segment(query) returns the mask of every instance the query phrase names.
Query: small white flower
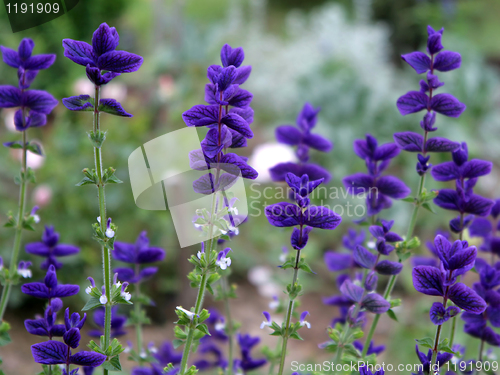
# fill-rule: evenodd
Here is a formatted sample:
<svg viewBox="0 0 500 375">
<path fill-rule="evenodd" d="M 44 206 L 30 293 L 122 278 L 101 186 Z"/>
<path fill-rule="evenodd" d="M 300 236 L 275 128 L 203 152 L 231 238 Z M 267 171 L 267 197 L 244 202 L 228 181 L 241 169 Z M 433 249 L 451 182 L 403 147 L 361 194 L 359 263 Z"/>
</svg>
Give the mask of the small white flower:
<svg viewBox="0 0 500 375">
<path fill-rule="evenodd" d="M 260 326 L 260 329 L 262 329 L 266 327 L 271 327 L 272 325 L 272 320 L 270 314 L 266 311 L 264 311 L 263 314 L 265 317 L 267 319 L 263 321 Z"/>
<path fill-rule="evenodd" d="M 367 247 L 371 249 L 375 249 L 376 247 L 376 242 L 374 241 L 370 241 L 367 243 Z"/>
<path fill-rule="evenodd" d="M 182 306 L 177 306 L 176 309 L 181 311 L 185 314 L 187 315 L 190 320 L 194 320 L 192 319 L 194 318 L 196 314 L 181 307 Z"/>
<path fill-rule="evenodd" d="M 132 349 L 128 346 L 125 347 L 123 352 L 125 353 L 129 353 L 131 350 Z"/>
<path fill-rule="evenodd" d="M 279 261 L 283 263 L 286 262 L 286 261 L 288 257 L 288 255 L 284 253 L 282 253 L 281 255 L 280 253 Z"/>
<path fill-rule="evenodd" d="M 227 269 L 231 264 L 231 258 L 227 257 L 221 257 L 220 260 L 216 261 L 216 264 L 223 270 Z"/>
<path fill-rule="evenodd" d="M 34 217 L 33 218 L 33 220 L 37 225 L 40 221 L 40 219 L 39 215 L 35 214 L 30 216 Z"/>
<path fill-rule="evenodd" d="M 200 251 L 198 251 L 197 254 L 198 259 L 201 259 L 203 253 Z"/>
<path fill-rule="evenodd" d="M 92 290 L 92 288 L 93 287 L 89 286 L 85 289 L 86 294 L 90 294 Z"/>
<path fill-rule="evenodd" d="M 305 319 L 308 314 L 309 316 L 309 312 L 308 311 L 304 311 L 301 315 L 300 318 L 300 322 L 299 322 L 301 327 L 305 326 L 309 329 L 311 328 L 311 324 L 307 321 Z"/>
<path fill-rule="evenodd" d="M 22 276 L 24 278 L 30 278 L 32 277 L 32 273 L 30 269 L 18 269 L 18 274 Z"/>
<path fill-rule="evenodd" d="M 216 331 L 223 331 L 225 329 L 226 325 L 224 321 L 219 321 L 221 322 L 217 322 L 214 327 Z"/>
<path fill-rule="evenodd" d="M 101 223 L 101 218 L 99 217 L 101 216 L 97 217 L 97 222 L 100 223 Z"/>
<path fill-rule="evenodd" d="M 123 292 L 123 290 L 120 294 L 122 298 L 123 298 L 127 301 L 130 301 L 131 299 L 131 293 L 127 292 Z"/>
<path fill-rule="evenodd" d="M 107 295 L 101 295 L 99 299 L 100 303 L 104 305 L 105 304 L 109 301 L 108 300 L 106 296 Z"/>
<path fill-rule="evenodd" d="M 110 228 L 107 228 L 105 233 L 106 235 L 106 237 L 111 238 L 113 238 L 115 234 L 115 231 Z"/>
<path fill-rule="evenodd" d="M 141 358 L 145 359 L 147 356 L 147 354 L 144 349 L 141 349 L 140 356 Z"/>
<path fill-rule="evenodd" d="M 154 354 L 158 353 L 158 349 L 154 346 L 149 346 L 151 347 L 148 347 L 149 352 Z"/>
<path fill-rule="evenodd" d="M 273 300 L 269 303 L 269 308 L 273 310 L 277 309 L 279 305 L 279 300 L 277 296 L 273 296 Z"/>
<path fill-rule="evenodd" d="M 220 229 L 219 229 L 222 235 L 226 235 L 228 232 L 224 230 Z"/>
</svg>

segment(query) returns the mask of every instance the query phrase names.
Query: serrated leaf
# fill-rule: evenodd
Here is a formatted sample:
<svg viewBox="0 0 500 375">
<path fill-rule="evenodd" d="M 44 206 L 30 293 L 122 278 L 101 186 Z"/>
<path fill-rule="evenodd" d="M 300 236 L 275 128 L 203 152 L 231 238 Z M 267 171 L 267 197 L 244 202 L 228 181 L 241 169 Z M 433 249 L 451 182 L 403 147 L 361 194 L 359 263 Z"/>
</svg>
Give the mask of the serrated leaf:
<svg viewBox="0 0 500 375">
<path fill-rule="evenodd" d="M 105 361 L 102 366 L 103 366 L 103 368 L 109 371 L 121 371 L 121 366 L 118 355 L 109 359 L 109 361 Z"/>
<path fill-rule="evenodd" d="M 414 340 L 418 343 L 418 345 L 432 349 L 433 349 L 434 345 L 434 341 L 432 338 L 428 337 L 427 338 L 419 339 Z"/>
<path fill-rule="evenodd" d="M 388 317 L 397 322 L 398 322 L 398 320 L 396 315 L 392 309 L 390 309 L 387 311 L 387 315 L 390 316 Z"/>
<path fill-rule="evenodd" d="M 87 177 L 85 177 L 78 183 L 74 185 L 77 186 L 82 186 L 90 184 L 95 184 L 97 183 L 93 180 Z"/>
<path fill-rule="evenodd" d="M 292 332 L 294 333 L 290 334 L 290 338 L 296 339 L 298 340 L 302 340 L 303 342 L 303 338 L 297 333 L 299 332 Z"/>
<path fill-rule="evenodd" d="M 88 311 L 98 307 L 102 307 L 103 306 L 99 300 L 99 299 L 95 297 L 91 297 L 82 309 L 82 311 Z"/>
<path fill-rule="evenodd" d="M 196 330 L 197 329 L 202 332 L 206 335 L 211 336 L 211 335 L 206 324 L 199 324 L 196 326 Z"/>
</svg>

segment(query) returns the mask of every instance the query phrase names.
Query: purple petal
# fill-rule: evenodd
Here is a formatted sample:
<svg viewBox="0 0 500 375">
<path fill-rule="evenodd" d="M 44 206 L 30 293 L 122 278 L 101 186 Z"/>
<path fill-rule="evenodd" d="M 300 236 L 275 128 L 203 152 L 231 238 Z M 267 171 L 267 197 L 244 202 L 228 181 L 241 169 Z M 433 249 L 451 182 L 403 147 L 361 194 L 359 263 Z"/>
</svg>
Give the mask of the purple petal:
<svg viewBox="0 0 500 375">
<path fill-rule="evenodd" d="M 243 48 L 239 47 L 233 49 L 230 45 L 226 44 L 222 47 L 220 55 L 222 64 L 225 68 L 226 67 L 231 65 L 237 68 L 241 65 L 244 59 L 244 53 Z"/>
<path fill-rule="evenodd" d="M 127 117 L 132 117 L 133 115 L 126 112 L 121 105 L 121 104 L 114 99 L 102 99 L 99 101 L 99 105 L 98 110 L 102 112 L 108 113 L 116 116 Z"/>
<path fill-rule="evenodd" d="M 24 69 L 29 70 L 41 70 L 49 68 L 54 62 L 56 58 L 56 54 L 39 54 L 41 55 L 36 55 L 29 58 L 23 65 Z"/>
<path fill-rule="evenodd" d="M 24 321 L 24 323 L 25 327 L 28 332 L 33 335 L 44 336 L 48 336 L 47 328 L 46 327 L 45 323 L 45 319 L 40 319 L 32 320 L 28 319 Z"/>
<path fill-rule="evenodd" d="M 434 296 L 444 296 L 443 279 L 444 277 L 441 271 L 437 268 L 430 266 L 416 266 L 412 272 L 413 284 L 416 290 L 424 294 Z"/>
<path fill-rule="evenodd" d="M 136 245 L 117 241 L 114 244 L 114 249 L 112 253 L 113 258 L 120 261 L 128 263 L 136 263 Z"/>
<path fill-rule="evenodd" d="M 213 158 L 222 151 L 222 149 L 231 145 L 232 141 L 232 134 L 230 130 L 224 125 L 223 125 L 221 129 L 220 139 L 221 141 L 219 146 L 219 131 L 215 128 L 209 130 L 205 138 L 201 143 L 204 154 L 211 158 Z"/>
<path fill-rule="evenodd" d="M 451 141 L 445 138 L 439 137 L 434 137 L 429 139 L 428 139 L 426 143 L 426 151 L 431 152 L 448 152 L 455 151 L 456 149 L 460 147 L 459 143 Z"/>
<path fill-rule="evenodd" d="M 54 247 L 52 254 L 55 256 L 66 256 L 78 253 L 81 250 L 77 247 L 72 245 L 66 244 L 59 244 Z"/>
<path fill-rule="evenodd" d="M 251 179 L 255 179 L 258 175 L 257 171 L 247 164 L 245 160 L 237 154 L 231 153 L 226 153 L 221 159 L 221 163 L 220 165 L 222 169 L 231 174 L 239 177 L 240 173 L 243 178 Z"/>
<path fill-rule="evenodd" d="M 430 108 L 435 111 L 449 117 L 459 117 L 466 108 L 465 104 L 458 101 L 453 95 L 445 93 L 434 95 L 430 102 Z"/>
<path fill-rule="evenodd" d="M 251 72 L 252 68 L 251 66 L 241 66 L 236 69 L 233 81 L 233 84 L 243 84 L 248 78 Z"/>
<path fill-rule="evenodd" d="M 21 290 L 23 293 L 37 298 L 41 298 L 46 299 L 50 298 L 49 290 L 47 287 L 44 283 L 37 282 L 33 282 L 31 283 L 27 283 L 21 286 Z"/>
<path fill-rule="evenodd" d="M 428 37 L 427 46 L 427 48 L 430 54 L 435 54 L 439 52 L 443 49 L 443 46 L 441 42 L 442 35 L 439 33 L 434 33 Z"/>
<path fill-rule="evenodd" d="M 436 56 L 434 61 L 433 68 L 439 71 L 445 72 L 453 70 L 459 68 L 461 64 L 461 56 L 459 53 L 450 51 L 442 51 Z"/>
<path fill-rule="evenodd" d="M 228 148 L 234 148 L 247 147 L 247 139 L 239 133 L 232 129 L 228 129 L 231 134 L 231 143 Z"/>
<path fill-rule="evenodd" d="M 304 224 L 313 227 L 324 229 L 333 230 L 340 224 L 342 220 L 340 216 L 331 210 L 326 207 L 320 206 L 309 206 L 303 214 L 304 218 Z"/>
<path fill-rule="evenodd" d="M 374 160 L 387 160 L 391 159 L 395 157 L 400 153 L 400 149 L 396 144 L 392 143 L 388 143 L 380 146 L 376 149 L 374 154 L 373 157 Z"/>
<path fill-rule="evenodd" d="M 417 91 L 411 91 L 400 97 L 397 101 L 397 107 L 400 112 L 402 116 L 410 114 L 415 113 L 427 108 L 429 103 L 429 97 L 424 93 Z"/>
<path fill-rule="evenodd" d="M 122 74 L 121 73 L 111 72 L 106 72 L 105 74 L 101 74 L 101 73 L 100 69 L 96 67 L 92 67 L 88 64 L 86 68 L 86 73 L 89 80 L 93 83 L 98 86 L 100 86 L 104 85 L 108 83 L 113 79 L 118 76 Z"/>
<path fill-rule="evenodd" d="M 311 180 L 318 180 L 324 177 L 324 182 L 325 184 L 329 182 L 331 178 L 331 174 L 325 169 L 317 165 L 310 163 L 299 163 L 301 164 L 289 162 L 285 163 L 281 163 L 269 169 L 273 181 L 284 181 L 287 173 L 292 173 L 297 176 L 301 176 L 307 174 Z"/>
<path fill-rule="evenodd" d="M 342 285 L 341 284 L 340 290 L 342 294 L 350 299 L 354 302 L 360 302 L 363 296 L 364 290 L 361 286 L 358 286 L 354 284 L 351 280 L 347 279 L 347 281 L 346 279 Z"/>
<path fill-rule="evenodd" d="M 446 310 L 441 302 L 434 302 L 430 310 L 430 318 L 433 324 L 436 325 L 440 325 L 444 323 L 450 319 L 451 318 L 449 314 L 447 314 Z"/>
<path fill-rule="evenodd" d="M 452 274 L 455 276 L 463 275 L 464 274 L 474 267 L 475 259 L 476 261 L 477 251 L 476 247 L 473 246 L 460 250 L 453 255 L 448 261 L 448 269 L 453 270 L 457 270 Z"/>
<path fill-rule="evenodd" d="M 308 240 L 308 236 L 310 232 L 311 232 L 313 228 L 311 227 L 303 227 L 301 232 L 299 228 L 293 228 L 293 230 L 291 238 L 291 243 L 292 247 L 296 250 L 300 250 L 304 248 L 307 244 Z"/>
<path fill-rule="evenodd" d="M 34 243 L 31 243 L 27 244 L 25 248 L 26 252 L 32 254 L 40 256 L 46 257 L 50 254 L 50 249 L 47 245 L 42 242 L 38 242 Z"/>
<path fill-rule="evenodd" d="M 481 216 L 489 216 L 491 209 L 494 204 L 494 201 L 480 196 L 475 194 L 473 194 L 465 204 L 463 209 L 465 213 Z M 439 196 L 435 199 L 439 198 Z"/>
<path fill-rule="evenodd" d="M 448 181 L 457 179 L 460 177 L 460 173 L 459 169 L 454 162 L 450 161 L 439 164 L 435 166 L 431 169 L 431 174 L 434 179 L 438 181 Z"/>
<path fill-rule="evenodd" d="M 393 137 L 397 146 L 406 151 L 413 152 L 423 152 L 423 142 L 424 140 L 422 135 L 412 132 L 402 132 L 400 133 L 395 133 Z"/>
<path fill-rule="evenodd" d="M 81 335 L 79 329 L 74 327 L 64 333 L 63 337 L 64 343 L 74 349 L 78 347 L 81 339 Z"/>
<path fill-rule="evenodd" d="M 462 167 L 461 173 L 463 178 L 475 178 L 486 175 L 490 174 L 492 169 L 493 163 L 489 161 L 480 160 L 476 159 L 473 159 L 464 163 Z"/>
<path fill-rule="evenodd" d="M 297 145 L 301 142 L 302 136 L 302 132 L 294 126 L 288 125 L 283 125 L 276 128 L 275 133 L 276 138 L 278 142 L 293 146 Z"/>
<path fill-rule="evenodd" d="M 157 262 L 163 260 L 165 256 L 165 252 L 163 249 L 159 248 L 153 248 L 153 247 L 139 252 L 136 262 L 141 264 L 148 263 L 152 263 Z"/>
<path fill-rule="evenodd" d="M 376 264 L 375 269 L 379 274 L 384 275 L 396 275 L 400 273 L 403 267 L 402 263 L 387 260 L 383 260 L 379 262 Z"/>
<path fill-rule="evenodd" d="M 433 201 L 436 205 L 442 208 L 450 210 L 454 210 L 458 211 L 460 210 L 459 203 L 459 197 L 456 191 L 451 189 L 442 189 L 438 191 L 438 195 Z"/>
<path fill-rule="evenodd" d="M 390 309 L 390 302 L 386 301 L 383 297 L 375 293 L 370 293 L 363 299 L 362 303 L 362 307 L 371 312 L 377 314 L 382 314 L 386 312 Z"/>
<path fill-rule="evenodd" d="M 337 272 L 348 269 L 352 266 L 353 258 L 351 254 L 342 254 L 336 253 L 332 251 L 327 251 L 324 255 L 324 261 L 329 271 L 333 272 Z"/>
<path fill-rule="evenodd" d="M 81 95 L 77 96 L 73 96 L 68 98 L 62 98 L 63 105 L 68 109 L 74 111 L 94 111 L 94 99 L 88 95 Z"/>
<path fill-rule="evenodd" d="M 106 70 L 117 73 L 129 73 L 137 71 L 143 63 L 143 58 L 138 55 L 124 51 L 110 51 L 100 56 L 97 60 L 97 66 L 102 70 Z"/>
<path fill-rule="evenodd" d="M 399 199 L 404 198 L 410 194 L 411 189 L 406 186 L 402 181 L 395 177 L 391 176 L 381 176 L 377 181 L 376 186 L 379 192 L 392 198 Z"/>
<path fill-rule="evenodd" d="M 487 306 L 485 301 L 474 291 L 462 283 L 456 283 L 450 287 L 448 295 L 449 299 L 455 303 L 458 307 L 469 312 L 477 314 L 483 313 Z"/>
<path fill-rule="evenodd" d="M 21 65 L 21 61 L 19 57 L 18 52 L 12 49 L 2 46 L 0 46 L 0 49 L 2 53 L 3 61 L 8 65 L 12 67 L 17 68 Z"/>
<path fill-rule="evenodd" d="M 120 268 L 115 268 L 113 272 L 118 273 L 118 276 L 119 280 L 126 281 L 130 283 L 136 283 L 138 279 L 133 269 L 129 268 L 122 267 Z"/>
<path fill-rule="evenodd" d="M 13 86 L 7 85 L 0 85 L 0 108 L 9 108 L 14 107 L 21 106 L 22 102 L 22 94 L 21 90 Z"/>
<path fill-rule="evenodd" d="M 30 109 L 43 114 L 49 114 L 55 106 L 57 106 L 58 102 L 52 95 L 47 92 L 40 90 L 28 90 L 23 93 L 22 98 L 23 105 L 30 108 Z"/>
<path fill-rule="evenodd" d="M 476 236 L 477 237 L 485 237 L 489 235 L 492 231 L 493 228 L 491 223 L 490 220 L 483 218 L 476 218 L 472 223 L 470 227 L 469 228 L 469 232 L 472 237 Z"/>
<path fill-rule="evenodd" d="M 276 204 L 270 205 L 265 208 L 265 213 L 268 220 L 271 225 L 278 227 L 287 227 L 299 225 L 299 221 L 300 209 L 297 205 L 291 203 L 285 202 L 281 202 Z"/>
<path fill-rule="evenodd" d="M 94 62 L 95 56 L 93 51 L 92 46 L 85 42 L 68 39 L 63 39 L 62 43 L 64 48 L 64 56 L 68 58 L 74 62 L 80 65 L 86 66 L 90 63 L 90 66 L 96 66 Z"/>
<path fill-rule="evenodd" d="M 19 57 L 22 61 L 26 60 L 30 58 L 35 45 L 33 40 L 29 38 L 23 38 L 19 45 L 18 50 Z"/>
<path fill-rule="evenodd" d="M 49 365 L 61 364 L 66 363 L 67 347 L 64 343 L 56 341 L 51 340 L 45 342 L 36 344 L 31 346 L 31 349 L 34 360 L 38 363 Z"/>
<path fill-rule="evenodd" d="M 333 146 L 332 142 L 320 135 L 310 133 L 305 135 L 303 141 L 306 145 L 319 151 L 326 152 L 330 151 L 331 150 Z"/>
<path fill-rule="evenodd" d="M 106 356 L 100 353 L 94 352 L 82 351 L 70 356 L 70 363 L 77 365 L 83 366 L 96 367 L 102 365 L 107 358 Z"/>
<path fill-rule="evenodd" d="M 424 73 L 431 68 L 431 59 L 425 54 L 421 52 L 414 52 L 407 54 L 400 57 L 406 62 L 419 74 Z"/>
<path fill-rule="evenodd" d="M 244 108 L 250 105 L 250 101 L 251 102 L 253 98 L 253 94 L 246 90 L 240 88 L 234 96 L 228 101 L 229 105 L 240 108 Z"/>
<path fill-rule="evenodd" d="M 370 189 L 374 188 L 374 181 L 373 177 L 366 174 L 360 173 L 355 173 L 355 174 L 345 177 L 342 181 L 347 191 L 353 194 L 364 194 L 368 193 Z"/>
<path fill-rule="evenodd" d="M 378 225 L 373 225 L 369 227 L 369 232 L 376 238 L 381 237 L 385 237 L 385 235 L 384 231 L 382 227 Z"/>
<path fill-rule="evenodd" d="M 65 284 L 67 285 L 58 285 L 56 288 L 52 289 L 50 294 L 51 298 L 62 298 L 72 296 L 78 293 L 79 291 L 79 286 L 77 285 Z"/>
<path fill-rule="evenodd" d="M 158 267 L 146 267 L 141 270 L 139 274 L 139 278 L 142 280 L 149 278 L 156 274 L 158 270 Z"/>
<path fill-rule="evenodd" d="M 99 56 L 107 52 L 115 50 L 119 43 L 119 36 L 115 28 L 113 27 L 110 28 L 106 23 L 102 23 L 98 28 L 93 34 L 92 41 L 92 46 L 94 51 L 97 56 Z"/>
<path fill-rule="evenodd" d="M 355 249 L 353 253 L 354 260 L 355 260 L 357 264 L 364 268 L 370 269 L 374 267 L 376 263 L 377 259 L 377 256 L 373 254 L 365 248 L 362 246 L 358 245 Z"/>
<path fill-rule="evenodd" d="M 215 105 L 197 105 L 182 114 L 182 117 L 187 126 L 206 126 L 216 124 L 218 123 L 219 110 L 219 106 Z"/>
<path fill-rule="evenodd" d="M 246 138 L 250 139 L 253 138 L 253 133 L 247 121 L 237 114 L 238 113 L 230 112 L 221 118 L 221 122 L 242 135 Z"/>
</svg>

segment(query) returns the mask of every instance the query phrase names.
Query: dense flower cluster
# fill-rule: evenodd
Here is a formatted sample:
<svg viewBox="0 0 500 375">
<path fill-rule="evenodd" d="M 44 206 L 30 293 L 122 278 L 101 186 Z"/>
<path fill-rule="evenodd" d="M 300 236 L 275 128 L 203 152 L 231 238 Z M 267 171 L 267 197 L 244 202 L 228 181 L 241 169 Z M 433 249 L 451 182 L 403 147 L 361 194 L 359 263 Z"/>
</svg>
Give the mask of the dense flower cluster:
<svg viewBox="0 0 500 375">
<path fill-rule="evenodd" d="M 469 228 L 469 232 L 472 237 L 481 237 L 483 240 L 483 244 L 479 248 L 479 250 L 490 253 L 493 259 L 495 255 L 500 256 L 500 239 L 497 235 L 500 225 L 498 218 L 500 214 L 500 199 L 496 199 L 491 209 L 490 214 L 492 221 L 482 217 L 475 218 Z"/>
<path fill-rule="evenodd" d="M 428 133 L 436 131 L 435 122 L 437 113 L 450 117 L 459 117 L 466 107 L 453 96 L 446 93 L 434 94 L 435 90 L 444 85 L 439 79 L 435 71 L 445 72 L 460 68 L 461 62 L 460 53 L 444 50 L 441 41 L 444 30 L 435 31 L 432 27 L 428 26 L 427 54 L 418 51 L 402 55 L 402 59 L 410 65 L 418 74 L 427 73 L 426 80 L 420 80 L 420 91 L 411 91 L 400 97 L 397 102 L 398 109 L 402 115 L 406 115 L 427 110 L 420 125 L 424 131 L 424 135 L 412 132 L 394 133 L 394 140 L 399 147 L 406 151 L 419 153 L 416 169 L 421 176 L 430 168 L 428 152 L 448 152 L 457 149 L 460 145 L 445 138 L 439 137 L 428 138 Z"/>
<path fill-rule="evenodd" d="M 305 103 L 304 107 L 297 117 L 296 123 L 297 127 L 290 125 L 285 125 L 279 126 L 276 130 L 276 138 L 278 142 L 292 146 L 296 146 L 296 155 L 299 161 L 298 163 L 288 162 L 278 164 L 269 170 L 271 176 L 274 181 L 285 181 L 286 173 L 292 173 L 299 177 L 305 174 L 312 180 L 324 179 L 325 184 L 329 182 L 331 178 L 331 174 L 324 168 L 316 164 L 309 162 L 309 151 L 311 148 L 319 151 L 326 152 L 330 151 L 333 147 L 332 142 L 320 135 L 311 133 L 317 122 L 317 118 L 320 108 L 315 108 L 309 103 Z"/>
<path fill-rule="evenodd" d="M 54 63 L 56 56 L 52 54 L 31 55 L 35 45 L 32 39 L 26 38 L 21 41 L 17 52 L 4 46 L 0 46 L 2 52 L 3 60 L 6 64 L 17 69 L 18 79 L 18 87 L 7 85 L 0 85 L 0 108 L 4 108 L 21 107 L 16 112 L 14 118 L 15 129 L 21 132 L 25 131 L 31 127 L 36 127 L 45 126 L 47 119 L 47 115 L 50 114 L 58 102 L 52 95 L 44 91 L 38 90 L 28 90 L 30 86 L 40 70 L 47 69 Z M 11 147 L 11 143 L 5 145 Z"/>
<path fill-rule="evenodd" d="M 366 161 L 368 174 L 358 173 L 345 177 L 342 181 L 347 191 L 351 194 L 362 195 L 366 195 L 367 216 L 373 216 L 377 214 L 382 210 L 392 206 L 392 199 L 399 199 L 407 197 L 410 193 L 410 189 L 400 180 L 394 176 L 386 175 L 382 176 L 382 172 L 389 166 L 391 159 L 397 156 L 401 150 L 393 143 L 387 143 L 379 146 L 377 140 L 368 133 L 365 140 L 358 139 L 354 143 L 354 150 L 357 156 Z"/>
<path fill-rule="evenodd" d="M 443 189 L 439 190 L 438 196 L 434 199 L 434 203 L 442 208 L 459 212 L 459 216 L 450 221 L 450 228 L 452 232 L 459 233 L 463 231 L 471 222 L 475 215 L 480 216 L 488 216 L 495 202 L 491 200 L 473 193 L 473 189 L 477 182 L 478 177 L 486 175 L 490 173 L 492 168 L 492 162 L 476 159 L 468 160 L 468 150 L 467 145 L 464 141 L 460 147 L 452 153 L 452 161 L 442 163 L 433 167 L 431 174 L 436 181 L 450 181 L 454 180 L 456 184 L 456 189 Z"/>
<path fill-rule="evenodd" d="M 250 106 L 253 96 L 250 92 L 239 87 L 248 79 L 251 72 L 251 66 L 242 66 L 244 58 L 244 52 L 241 47 L 233 48 L 226 43 L 220 53 L 222 65 L 210 65 L 207 71 L 207 76 L 210 82 L 205 86 L 205 100 L 209 105 L 196 105 L 187 111 L 183 113 L 182 117 L 187 126 L 202 127 L 210 128 L 201 144 L 201 148 L 190 152 L 190 165 L 192 169 L 201 171 L 216 168 L 217 172 L 216 177 L 210 172 L 193 182 L 193 188 L 197 193 L 210 194 L 228 187 L 240 176 L 249 179 L 255 179 L 258 175 L 257 171 L 247 164 L 247 158 L 239 156 L 235 153 L 225 152 L 229 148 L 239 148 L 247 146 L 247 139 L 253 138 L 253 133 L 249 126 L 253 121 L 253 110 Z M 221 170 L 228 172 L 220 175 Z"/>
</svg>

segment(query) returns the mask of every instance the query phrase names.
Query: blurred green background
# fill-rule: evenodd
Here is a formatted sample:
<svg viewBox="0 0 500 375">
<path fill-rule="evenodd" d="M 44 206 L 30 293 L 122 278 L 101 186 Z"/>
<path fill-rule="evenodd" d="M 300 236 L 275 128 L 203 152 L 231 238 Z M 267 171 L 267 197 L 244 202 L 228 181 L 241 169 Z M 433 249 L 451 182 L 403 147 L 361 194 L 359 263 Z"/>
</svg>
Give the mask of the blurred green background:
<svg viewBox="0 0 500 375">
<path fill-rule="evenodd" d="M 48 90 L 57 98 L 80 94 L 88 89 L 84 68 L 63 57 L 62 38 L 90 41 L 93 31 L 103 22 L 116 27 L 120 35 L 120 48 L 144 56 L 144 64 L 137 73 L 121 76 L 103 89 L 103 96 L 117 98 L 134 117 L 129 120 L 102 115 L 102 127 L 109 131 L 103 153 L 104 165 L 116 167 L 118 177 L 126 183 L 107 187 L 108 213 L 119 227 L 118 240 L 132 242 L 142 230 L 147 230 L 152 244 L 166 249 L 167 257 L 149 286 L 157 305 L 149 310 L 154 325 L 164 327 L 157 339 L 172 339 L 173 306 L 182 303 L 187 306 L 193 299 L 185 277 L 190 268 L 186 260 L 197 248 L 180 249 L 169 212 L 140 210 L 135 206 L 129 181 L 127 162 L 130 152 L 155 137 L 183 127 L 182 112 L 203 101 L 207 65 L 220 63 L 219 50 L 224 43 L 245 48 L 245 63 L 253 66 L 252 74 L 244 87 L 254 94 L 255 121 L 252 126 L 255 136 L 240 153 L 252 158 L 250 163 L 263 175 L 267 167 L 258 156 L 264 146 L 273 146 L 276 125 L 293 123 L 305 100 L 322 107 L 317 131 L 335 142 L 334 150 L 328 154 L 313 153 L 312 159 L 334 173 L 330 186 L 340 186 L 342 176 L 364 170 L 364 164 L 352 151 L 352 141 L 369 132 L 383 143 L 392 141 L 394 131 L 419 130 L 419 115 L 401 117 L 394 103 L 406 91 L 418 89 L 419 78 L 410 67 L 402 65 L 399 55 L 426 47 L 426 26 L 445 27 L 444 47 L 462 53 L 462 69 L 439 76 L 447 85 L 443 88 L 468 106 L 460 119 L 438 118 L 438 135 L 468 142 L 471 157 L 493 160 L 496 170 L 478 183 L 477 191 L 492 198 L 500 195 L 498 176 L 500 121 L 500 42 L 500 3 L 496 0 L 457 1 L 395 0 L 163 0 L 80 1 L 75 9 L 55 21 L 12 35 L 5 12 L 0 12 L 0 44 L 15 49 L 23 36 L 32 38 L 36 44 L 35 53 L 56 53 L 55 65 L 39 74 L 32 88 Z M 91 237 L 91 225 L 98 214 L 95 188 L 73 186 L 82 178 L 81 169 L 92 166 L 92 149 L 85 133 L 91 129 L 91 115 L 67 111 L 61 104 L 52 112 L 47 127 L 29 130 L 29 138 L 42 142 L 46 157 L 33 161 L 38 185 L 29 187 L 29 207 L 38 203 L 43 225 L 54 225 L 63 242 L 79 245 L 82 253 L 64 260 L 66 264 L 59 276 L 62 281 L 85 285 L 86 276 L 101 277 L 100 251 Z M 239 284 L 243 297 L 236 309 L 254 299 L 256 305 L 247 314 L 241 329 L 263 334 L 256 329 L 270 297 L 248 281 L 248 274 L 271 273 L 263 282 L 281 287 L 291 276 L 275 268 L 283 246 L 288 244 L 290 231 L 271 228 L 262 214 L 241 227 L 240 235 L 229 245 L 234 249 L 232 280 Z M 304 361 L 331 358 L 315 346 L 328 338 L 324 328 L 337 313 L 335 308 L 322 306 L 320 297 L 336 293 L 334 278 L 321 261 L 324 251 L 342 249 L 340 240 L 354 218 L 345 217 L 341 227 L 330 233 L 314 233 L 305 254 L 318 274 L 304 277 L 313 326 L 304 343 L 292 343 L 291 350 Z M 413 339 L 434 334 L 426 312 L 433 299 L 420 296 L 412 288 L 408 265 L 395 291 L 406 301 L 399 310 L 400 324 L 383 319 L 376 340 L 389 346 L 382 359 L 391 363 L 416 363 Z M 13 179 L 20 167 L 15 154 L 5 147 L 0 154 L 0 212 L 15 211 L 18 191 Z M 14 340 L 33 340 L 22 328 L 22 320 L 42 310 L 42 304 L 15 291 L 7 316 L 19 329 Z M 417 226 L 417 233 L 423 240 L 432 238 L 436 228 L 444 228 L 453 215 L 439 209 L 436 215 L 422 211 Z M 401 177 L 412 189 L 416 189 L 415 154 L 401 154 L 393 163 L 389 171 Z M 410 206 L 398 201 L 383 217 L 396 220 L 395 231 L 405 232 Z M 18 140 L 20 135 L 12 130 L 12 110 L 1 111 L 0 139 L 4 142 Z M 0 255 L 9 258 L 13 232 L 4 228 L 0 232 Z M 0 63 L 0 84 L 17 84 L 16 70 Z M 29 356 L 29 347 L 1 348 L 7 366 L 16 363 L 6 355 Z M 457 341 L 470 343 L 467 354 L 475 356 L 477 340 L 460 335 Z M 36 232 L 25 234 L 24 243 L 39 240 L 44 226 L 38 224 Z M 67 300 L 73 309 L 80 309 L 86 296 L 82 293 Z M 34 261 L 34 278 L 40 278 L 39 261 L 22 252 L 22 258 Z M 436 164 L 450 156 L 434 154 L 431 161 Z M 442 188 L 444 184 L 428 180 L 427 188 Z M 275 185 L 263 178 L 258 189 Z M 260 207 L 273 202 L 260 200 L 252 207 Z M 328 204 L 346 204 L 343 199 Z M 273 345 L 273 337 L 264 341 Z"/>
</svg>

